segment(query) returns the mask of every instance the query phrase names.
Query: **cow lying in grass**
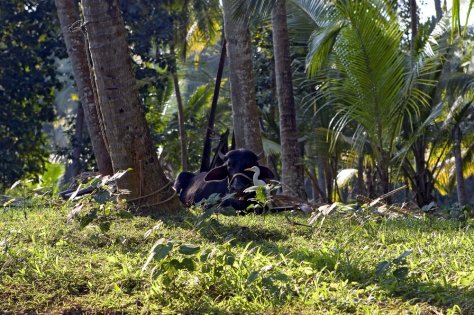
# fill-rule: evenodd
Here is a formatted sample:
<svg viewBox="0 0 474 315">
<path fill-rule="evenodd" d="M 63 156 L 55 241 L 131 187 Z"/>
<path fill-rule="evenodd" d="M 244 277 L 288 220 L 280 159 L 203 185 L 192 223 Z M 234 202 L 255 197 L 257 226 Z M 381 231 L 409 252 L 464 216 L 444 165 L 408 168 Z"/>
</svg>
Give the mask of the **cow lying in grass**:
<svg viewBox="0 0 474 315">
<path fill-rule="evenodd" d="M 212 194 L 216 193 L 223 197 L 228 194 L 236 194 L 231 198 L 225 200 L 222 205 L 224 207 L 232 207 L 238 210 L 245 210 L 250 203 L 248 199 L 251 195 L 244 193 L 244 190 L 253 185 L 252 177 L 255 173 L 249 170 L 249 169 L 256 165 L 260 170 L 260 179 L 273 179 L 274 175 L 271 170 L 264 166 L 258 164 L 259 157 L 250 150 L 243 149 L 231 150 L 223 156 L 224 163 L 222 166 L 216 167 L 207 172 L 195 173 L 187 172 L 183 172 L 179 174 L 175 182 L 174 187 L 178 194 L 180 199 L 186 206 L 190 206 L 210 197 Z"/>
</svg>

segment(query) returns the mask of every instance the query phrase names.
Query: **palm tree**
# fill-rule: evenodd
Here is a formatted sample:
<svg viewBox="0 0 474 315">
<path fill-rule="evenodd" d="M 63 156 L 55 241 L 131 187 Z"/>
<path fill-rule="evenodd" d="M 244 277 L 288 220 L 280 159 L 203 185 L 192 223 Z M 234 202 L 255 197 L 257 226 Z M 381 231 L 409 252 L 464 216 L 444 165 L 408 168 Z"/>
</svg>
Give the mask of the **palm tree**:
<svg viewBox="0 0 474 315">
<path fill-rule="evenodd" d="M 263 147 L 256 100 L 255 83 L 253 72 L 252 61 L 250 35 L 247 15 L 240 18 L 236 16 L 236 9 L 231 0 L 222 0 L 224 16 L 224 26 L 229 64 L 229 76 L 231 87 L 231 95 L 233 118 L 233 125 L 236 147 L 249 149 L 258 154 L 263 153 Z"/>
<path fill-rule="evenodd" d="M 453 131 L 453 138 L 454 142 L 453 147 L 453 153 L 455 160 L 455 168 L 457 188 L 458 202 L 463 207 L 467 202 L 467 198 L 465 189 L 463 169 L 463 161 L 461 152 L 461 148 L 462 132 L 460 126 L 456 125 Z M 468 22 L 471 11 L 474 4 L 474 1 L 469 1 L 469 5 L 466 16 L 466 22 L 463 30 L 461 33 L 461 25 L 460 4 L 460 0 L 453 0 L 452 17 L 452 32 L 453 42 L 456 40 L 461 40 L 466 37 L 466 34 Z"/>
<path fill-rule="evenodd" d="M 293 91 L 291 62 L 289 38 L 287 25 L 286 0 L 277 0 L 272 11 L 273 47 L 275 66 L 275 70 L 277 94 L 280 116 L 280 132 L 282 167 L 282 185 L 284 193 L 293 196 L 299 197 L 305 199 L 306 195 L 304 187 L 304 166 L 299 147 L 296 122 L 296 112 Z"/>
<path fill-rule="evenodd" d="M 109 148 L 114 171 L 133 169 L 117 182 L 118 188 L 129 190 L 128 200 L 140 206 L 154 209 L 167 210 L 175 210 L 180 208 L 179 200 L 171 187 L 171 183 L 164 174 L 151 139 L 150 132 L 139 99 L 136 85 L 132 72 L 131 59 L 129 55 L 125 28 L 117 0 L 108 1 L 82 0 L 85 30 L 93 69 L 93 76 L 97 93 L 97 100 L 105 127 L 105 135 Z"/>
<path fill-rule="evenodd" d="M 82 105 L 82 109 L 78 109 L 78 117 L 80 117 L 80 111 L 83 110 L 84 119 L 88 128 L 97 165 L 99 172 L 103 175 L 109 175 L 113 173 L 111 160 L 104 139 L 96 104 L 94 98 L 94 94 L 89 67 L 85 41 L 83 34 L 78 28 L 73 26 L 80 20 L 79 10 L 77 6 L 77 2 L 73 0 L 55 0 L 57 10 L 63 36 L 72 65 L 75 79 Z"/>
<path fill-rule="evenodd" d="M 373 156 L 383 193 L 390 191 L 390 177 L 392 161 L 397 150 L 397 140 L 404 124 L 411 122 L 411 117 L 418 116 L 420 106 L 427 106 L 430 98 L 418 88 L 427 84 L 423 79 L 426 74 L 433 70 L 435 63 L 425 54 L 413 63 L 400 48 L 402 34 L 397 21 L 396 12 L 383 1 L 337 1 L 333 3 L 324 3 L 320 1 L 300 0 L 299 6 L 309 12 L 318 12 L 312 17 L 315 25 L 322 25 L 311 37 L 307 59 L 307 70 L 310 76 L 314 76 L 322 71 L 326 73 L 326 82 L 321 90 L 326 99 L 326 103 L 337 110 L 331 124 L 335 131 L 335 138 L 343 135 L 349 123 L 357 123 L 357 129 L 353 136 L 355 144 L 363 142 L 356 140 L 366 138 Z"/>
</svg>

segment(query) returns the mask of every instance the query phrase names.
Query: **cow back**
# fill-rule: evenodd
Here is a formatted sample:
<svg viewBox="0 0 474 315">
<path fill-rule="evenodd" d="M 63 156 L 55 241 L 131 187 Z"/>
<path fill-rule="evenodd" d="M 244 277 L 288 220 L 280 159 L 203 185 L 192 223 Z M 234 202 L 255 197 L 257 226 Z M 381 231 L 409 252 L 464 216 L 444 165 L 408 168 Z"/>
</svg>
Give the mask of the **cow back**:
<svg viewBox="0 0 474 315">
<path fill-rule="evenodd" d="M 207 173 L 205 172 L 201 172 L 190 177 L 186 175 L 186 177 L 189 181 L 188 184 L 183 187 L 180 193 L 180 200 L 187 206 L 189 206 L 207 198 L 214 193 L 216 193 L 222 196 L 226 195 L 228 193 L 227 184 L 227 180 L 215 181 L 205 181 L 204 179 Z M 180 179 L 182 173 L 177 177 Z"/>
</svg>

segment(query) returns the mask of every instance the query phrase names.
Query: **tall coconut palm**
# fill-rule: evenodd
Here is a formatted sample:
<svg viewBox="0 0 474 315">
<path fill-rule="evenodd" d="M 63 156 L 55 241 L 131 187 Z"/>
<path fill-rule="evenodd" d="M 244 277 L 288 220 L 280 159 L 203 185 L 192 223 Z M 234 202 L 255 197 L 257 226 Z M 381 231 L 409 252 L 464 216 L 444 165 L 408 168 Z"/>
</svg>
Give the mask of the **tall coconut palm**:
<svg viewBox="0 0 474 315">
<path fill-rule="evenodd" d="M 298 143 L 298 132 L 296 124 L 296 111 L 293 90 L 292 74 L 290 50 L 290 43 L 287 22 L 287 0 L 259 0 L 261 1 L 243 2 L 234 10 L 234 18 L 241 22 L 248 21 L 248 16 L 257 17 L 258 22 L 271 16 L 273 45 L 273 52 L 275 67 L 275 74 L 276 96 L 278 103 L 280 118 L 280 124 L 279 128 L 280 134 L 282 166 L 282 174 L 281 178 L 284 193 L 289 195 L 306 198 L 306 193 L 304 187 L 304 167 L 303 158 L 301 152 L 301 147 Z"/>
<path fill-rule="evenodd" d="M 63 36 L 71 63 L 73 68 L 74 76 L 80 97 L 85 120 L 89 133 L 98 169 L 101 174 L 105 175 L 109 175 L 113 172 L 111 160 L 104 140 L 103 133 L 94 97 L 94 93 L 90 73 L 85 40 L 83 34 L 79 28 L 74 26 L 80 19 L 79 11 L 77 2 L 73 0 L 56 0 L 55 2 Z"/>
<path fill-rule="evenodd" d="M 272 12 L 273 48 L 275 64 L 275 70 L 277 97 L 279 106 L 280 122 L 280 132 L 282 167 L 282 176 L 281 176 L 283 191 L 286 194 L 303 198 L 306 198 L 306 193 L 304 187 L 304 171 L 303 162 L 298 144 L 298 138 L 296 122 L 296 111 L 293 90 L 290 47 L 287 23 L 286 0 L 277 0 Z"/>
<path fill-rule="evenodd" d="M 85 30 L 93 69 L 93 81 L 96 87 L 98 103 L 105 127 L 105 133 L 114 171 L 133 169 L 117 182 L 119 188 L 130 190 L 127 199 L 138 205 L 163 210 L 174 210 L 180 207 L 179 200 L 162 170 L 151 138 L 150 133 L 139 99 L 135 79 L 132 72 L 131 59 L 129 54 L 125 28 L 117 0 L 107 1 L 99 0 L 82 0 Z"/>
<path fill-rule="evenodd" d="M 231 95 L 233 118 L 233 126 L 235 139 L 237 147 L 250 149 L 258 154 L 263 153 L 263 147 L 256 100 L 255 82 L 253 73 L 250 35 L 248 21 L 248 16 L 237 17 L 236 9 L 232 0 L 222 0 L 224 16 L 224 27 L 227 44 L 227 51 L 229 63 L 229 76 L 231 88 Z"/>
</svg>

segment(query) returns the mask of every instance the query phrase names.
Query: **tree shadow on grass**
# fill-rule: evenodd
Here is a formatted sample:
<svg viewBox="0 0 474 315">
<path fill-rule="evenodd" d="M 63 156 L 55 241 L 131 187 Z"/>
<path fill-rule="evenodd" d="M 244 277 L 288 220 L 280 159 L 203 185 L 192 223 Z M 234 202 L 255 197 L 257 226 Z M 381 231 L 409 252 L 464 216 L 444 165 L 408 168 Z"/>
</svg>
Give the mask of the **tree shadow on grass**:
<svg viewBox="0 0 474 315">
<path fill-rule="evenodd" d="M 444 310 L 451 309 L 457 305 L 461 308 L 463 314 L 474 314 L 474 290 L 455 286 L 446 283 L 442 284 L 431 281 L 420 281 L 411 277 L 399 279 L 391 272 L 381 275 L 377 275 L 375 265 L 373 269 L 362 268 L 355 263 L 345 262 L 337 251 L 332 252 L 317 252 L 319 251 L 310 252 L 294 251 L 289 254 L 289 257 L 299 261 L 307 261 L 315 270 L 326 270 L 335 272 L 335 276 L 350 283 L 355 283 L 356 289 L 364 289 L 376 285 L 386 292 L 389 296 L 409 302 L 411 304 L 424 303 Z"/>
<path fill-rule="evenodd" d="M 349 283 L 356 282 L 356 289 L 364 289 L 375 285 L 392 297 L 406 301 L 411 304 L 424 303 L 444 310 L 451 309 L 457 305 L 462 309 L 463 314 L 474 314 L 474 290 L 455 286 L 447 283 L 443 284 L 432 281 L 420 281 L 411 277 L 404 279 L 399 279 L 390 272 L 381 276 L 376 274 L 376 265 L 371 269 L 359 266 L 355 263 L 346 261 L 338 250 L 299 250 L 287 245 L 283 246 L 275 244 L 279 241 L 289 240 L 290 235 L 284 234 L 277 228 L 270 228 L 257 225 L 250 225 L 228 222 L 223 223 L 218 217 L 209 219 L 200 226 L 195 225 L 200 216 L 191 212 L 181 213 L 181 214 L 162 216 L 159 219 L 169 226 L 187 229 L 194 229 L 205 239 L 218 243 L 229 241 L 237 246 L 244 246 L 250 242 L 259 247 L 264 254 L 282 254 L 296 261 L 307 261 L 314 270 L 323 270 L 334 271 L 337 278 Z"/>
<path fill-rule="evenodd" d="M 202 216 L 189 212 L 178 215 L 169 215 L 158 218 L 168 226 L 176 228 L 195 230 L 200 236 L 209 241 L 222 244 L 226 242 L 230 242 L 234 245 L 243 247 L 250 242 L 257 246 L 261 247 L 264 253 L 280 253 L 281 249 L 277 248 L 275 242 L 287 240 L 290 236 L 283 234 L 278 228 L 269 228 L 258 224 L 243 224 L 228 222 L 222 223 L 223 215 L 221 214 L 217 215 L 200 222 Z M 256 221 L 260 219 L 264 220 L 264 216 L 255 216 Z"/>
</svg>

